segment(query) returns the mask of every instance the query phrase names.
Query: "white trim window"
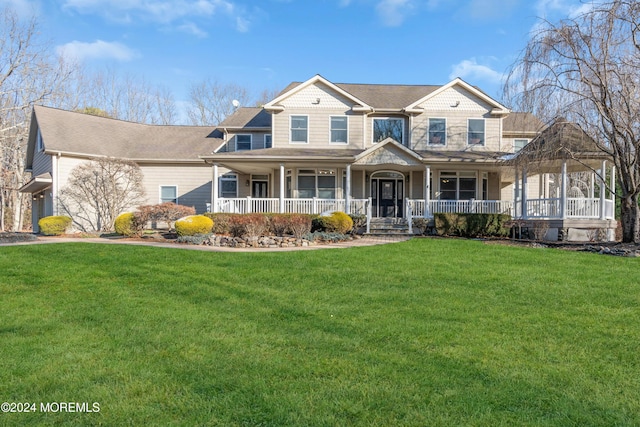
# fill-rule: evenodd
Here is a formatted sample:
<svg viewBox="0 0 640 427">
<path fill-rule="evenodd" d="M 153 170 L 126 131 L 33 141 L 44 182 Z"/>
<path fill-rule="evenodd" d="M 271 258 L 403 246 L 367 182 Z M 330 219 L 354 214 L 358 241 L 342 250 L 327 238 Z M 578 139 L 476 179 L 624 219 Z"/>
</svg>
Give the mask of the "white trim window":
<svg viewBox="0 0 640 427">
<path fill-rule="evenodd" d="M 443 146 L 446 145 L 446 118 L 429 118 L 428 125 L 428 144 L 431 145 Z"/>
<path fill-rule="evenodd" d="M 297 184 L 297 190 L 298 198 L 310 198 L 335 199 L 336 193 L 336 171 L 333 169 L 301 169 L 298 171 Z"/>
<path fill-rule="evenodd" d="M 330 143 L 335 144 L 348 144 L 348 116 L 330 116 Z"/>
<path fill-rule="evenodd" d="M 301 144 L 309 142 L 308 137 L 308 116 L 304 115 L 291 115 L 290 118 L 290 143 L 296 143 Z"/>
<path fill-rule="evenodd" d="M 397 142 L 404 145 L 404 119 L 402 118 L 385 117 L 385 118 L 379 117 L 381 118 L 373 118 L 373 133 L 372 131 L 373 138 L 372 142 L 375 144 L 381 142 L 390 137 Z"/>
<path fill-rule="evenodd" d="M 44 151 L 44 145 L 42 136 L 40 130 L 40 129 L 38 126 L 36 137 L 36 148 L 37 152 L 41 152 Z"/>
<path fill-rule="evenodd" d="M 237 174 L 228 173 L 219 177 L 219 181 L 220 197 L 223 198 L 237 198 Z"/>
<path fill-rule="evenodd" d="M 235 136 L 236 142 L 236 151 L 240 151 L 251 150 L 252 148 L 252 135 L 250 134 L 239 134 Z"/>
<path fill-rule="evenodd" d="M 514 152 L 519 152 L 529 141 L 528 139 L 514 139 Z"/>
<path fill-rule="evenodd" d="M 178 204 L 178 187 L 174 185 L 169 186 L 160 186 L 159 193 L 160 197 L 158 198 L 160 203 L 172 202 L 173 203 Z"/>
<path fill-rule="evenodd" d="M 476 198 L 476 189 L 477 177 L 476 172 L 471 171 L 452 172 L 442 171 L 440 174 L 439 184 L 440 200 L 468 200 Z"/>
<path fill-rule="evenodd" d="M 264 148 L 272 148 L 272 135 L 270 134 L 265 134 L 264 137 Z"/>
<path fill-rule="evenodd" d="M 468 145 L 485 145 L 485 119 L 468 119 L 468 139 L 467 141 Z"/>
</svg>

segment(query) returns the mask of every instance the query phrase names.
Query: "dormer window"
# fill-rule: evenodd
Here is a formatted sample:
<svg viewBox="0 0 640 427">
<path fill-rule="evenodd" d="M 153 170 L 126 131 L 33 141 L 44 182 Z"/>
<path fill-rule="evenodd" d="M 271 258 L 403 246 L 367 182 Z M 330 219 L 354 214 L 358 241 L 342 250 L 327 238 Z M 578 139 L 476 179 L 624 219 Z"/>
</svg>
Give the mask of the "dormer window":
<svg viewBox="0 0 640 427">
<path fill-rule="evenodd" d="M 252 148 L 252 136 L 249 134 L 242 134 L 240 135 L 236 135 L 236 151 L 251 150 Z"/>
<path fill-rule="evenodd" d="M 379 143 L 390 137 L 390 138 L 403 145 L 404 141 L 404 119 L 400 118 L 373 118 L 373 143 Z"/>
</svg>

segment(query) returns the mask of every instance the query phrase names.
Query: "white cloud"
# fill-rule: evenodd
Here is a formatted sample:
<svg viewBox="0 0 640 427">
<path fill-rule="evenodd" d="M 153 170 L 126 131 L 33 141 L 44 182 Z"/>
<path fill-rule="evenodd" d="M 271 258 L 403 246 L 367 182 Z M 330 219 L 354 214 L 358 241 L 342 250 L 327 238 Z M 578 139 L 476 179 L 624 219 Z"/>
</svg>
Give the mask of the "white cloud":
<svg viewBox="0 0 640 427">
<path fill-rule="evenodd" d="M 238 26 L 240 31 L 246 31 L 249 26 L 249 18 L 242 16 L 244 11 L 230 0 L 64 0 L 63 7 L 67 10 L 85 14 L 96 14 L 113 21 L 122 23 L 143 22 L 149 22 L 169 25 L 179 22 L 186 21 L 177 28 L 181 31 L 189 32 L 201 38 L 203 31 L 190 26 L 192 19 L 205 19 L 222 14 L 235 20 L 242 19 L 243 24 Z"/>
<path fill-rule="evenodd" d="M 509 16 L 517 6 L 517 0 L 471 0 L 468 5 L 465 6 L 465 13 L 473 19 L 476 20 L 497 20 Z"/>
<path fill-rule="evenodd" d="M 401 25 L 408 14 L 410 14 L 414 8 L 412 0 L 381 0 L 376 7 L 376 11 L 383 22 L 385 26 L 395 27 Z"/>
<path fill-rule="evenodd" d="M 593 8 L 595 4 L 601 3 L 601 0 L 595 0 L 591 2 L 584 2 L 580 0 L 538 0 L 535 4 L 535 10 L 539 17 L 547 19 L 551 18 L 555 16 L 572 18 L 589 11 Z"/>
<path fill-rule="evenodd" d="M 27 0 L 0 0 L 0 8 L 8 7 L 14 11 L 20 16 L 24 17 L 31 16 L 38 13 L 40 6 L 39 2 L 35 1 Z"/>
<path fill-rule="evenodd" d="M 199 26 L 192 22 L 185 22 L 185 23 L 176 27 L 177 30 L 185 33 L 194 35 L 200 38 L 204 38 L 208 37 L 208 33 L 200 28 Z"/>
<path fill-rule="evenodd" d="M 464 60 L 457 64 L 453 65 L 449 78 L 452 79 L 459 77 L 467 81 L 475 83 L 476 82 L 484 82 L 492 84 L 498 84 L 502 82 L 503 74 L 492 69 L 486 65 L 478 64 L 476 58 L 473 58 Z"/>
<path fill-rule="evenodd" d="M 78 60 L 93 59 L 114 59 L 118 61 L 129 61 L 136 57 L 137 53 L 128 47 L 118 42 L 106 42 L 101 40 L 90 43 L 75 41 L 56 47 L 58 54 Z"/>
</svg>

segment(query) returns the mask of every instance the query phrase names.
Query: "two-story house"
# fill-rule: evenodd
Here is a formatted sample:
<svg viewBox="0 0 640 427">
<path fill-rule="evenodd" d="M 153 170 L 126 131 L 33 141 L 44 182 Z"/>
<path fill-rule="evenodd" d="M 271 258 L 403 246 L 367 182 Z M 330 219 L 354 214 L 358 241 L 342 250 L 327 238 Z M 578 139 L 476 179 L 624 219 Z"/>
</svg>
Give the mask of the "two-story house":
<svg viewBox="0 0 640 427">
<path fill-rule="evenodd" d="M 291 84 L 274 99 L 259 108 L 240 108 L 215 129 L 184 127 L 136 125 L 103 118 L 78 118 L 78 113 L 56 111 L 56 119 L 41 121 L 42 108 L 34 110 L 34 125 L 31 132 L 29 165 L 33 168 L 35 181 L 24 186 L 24 191 L 46 193 L 47 182 L 36 182 L 47 171 L 34 169 L 36 156 L 65 156 L 58 147 L 73 140 L 85 158 L 90 154 L 129 158 L 145 165 L 143 172 L 152 166 L 161 168 L 148 186 L 150 203 L 164 200 L 161 193 L 169 191 L 178 203 L 191 203 L 200 211 L 206 209 L 216 212 L 288 212 L 319 213 L 336 210 L 367 215 L 369 224 L 376 218 L 389 217 L 407 220 L 409 228 L 413 217 L 432 217 L 435 212 L 465 212 L 508 213 L 516 217 L 554 221 L 552 238 L 571 228 L 586 230 L 615 228 L 612 197 L 595 173 L 589 172 L 587 184 L 575 189 L 571 186 L 570 172 L 586 169 L 584 163 L 567 158 L 546 159 L 538 164 L 532 160 L 525 164 L 512 161 L 521 149 L 540 137 L 545 126 L 530 114 L 513 112 L 477 88 L 459 79 L 440 86 L 356 84 L 337 84 L 317 75 L 304 82 Z M 596 156 L 588 159 L 591 169 L 612 172 L 605 161 Z M 198 200 L 183 197 L 182 189 L 192 189 L 198 187 Z M 89 120 L 96 130 L 71 131 L 75 124 L 84 128 Z M 196 177 L 199 182 L 182 183 L 185 175 Z M 51 187 L 59 188 L 65 184 L 62 177 Z M 129 145 L 143 145 L 127 151 Z M 185 173 L 192 167 L 199 173 Z M 209 170 L 206 179 L 202 171 Z"/>
</svg>

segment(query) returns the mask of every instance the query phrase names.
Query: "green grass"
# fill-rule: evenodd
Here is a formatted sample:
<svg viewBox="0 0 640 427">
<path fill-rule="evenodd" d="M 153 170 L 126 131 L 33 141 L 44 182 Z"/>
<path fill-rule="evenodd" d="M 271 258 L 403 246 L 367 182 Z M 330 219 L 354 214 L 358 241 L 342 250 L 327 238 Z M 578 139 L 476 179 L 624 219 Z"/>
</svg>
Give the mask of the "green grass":
<svg viewBox="0 0 640 427">
<path fill-rule="evenodd" d="M 386 246 L 275 253 L 227 253 L 82 243 L 0 247 L 0 402 L 99 402 L 100 413 L 0 413 L 0 425 L 71 425 L 372 426 L 545 426 L 640 425 L 640 262 L 635 259 L 556 250 L 485 245 L 480 241 L 419 239 Z"/>
</svg>

